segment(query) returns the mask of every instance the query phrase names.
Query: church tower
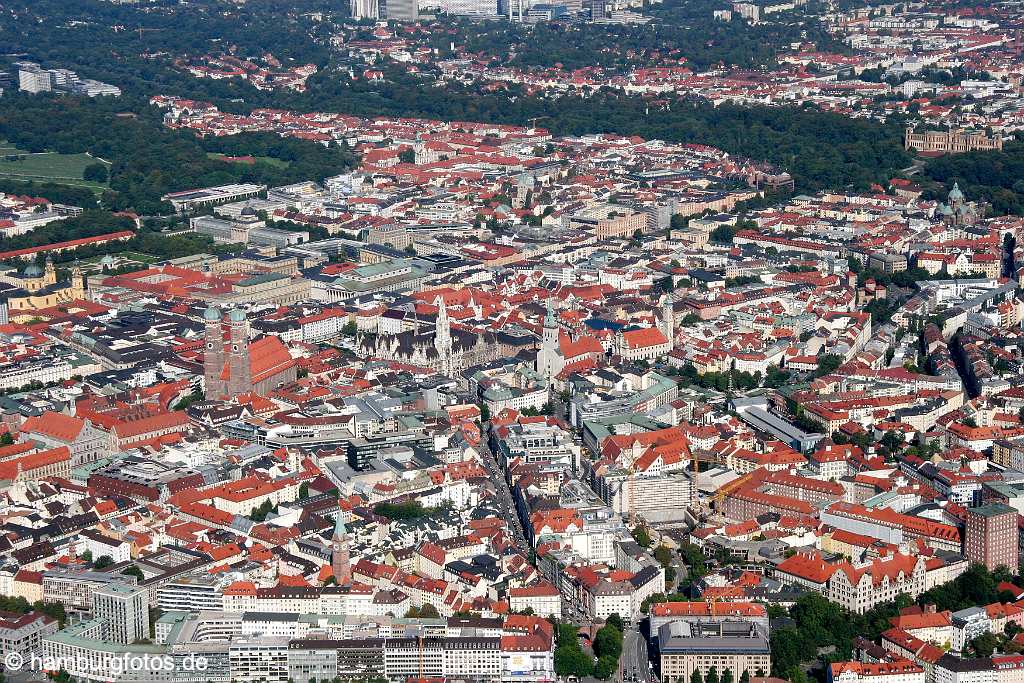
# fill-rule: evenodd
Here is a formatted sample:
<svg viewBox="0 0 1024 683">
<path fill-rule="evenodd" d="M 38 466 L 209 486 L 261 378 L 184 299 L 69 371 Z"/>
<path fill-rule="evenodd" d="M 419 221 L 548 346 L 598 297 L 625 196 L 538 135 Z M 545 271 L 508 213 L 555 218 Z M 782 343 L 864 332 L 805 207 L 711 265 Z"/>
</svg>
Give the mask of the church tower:
<svg viewBox="0 0 1024 683">
<path fill-rule="evenodd" d="M 666 293 L 662 300 L 662 313 L 661 330 L 668 341 L 674 345 L 675 331 L 675 318 L 672 297 Z"/>
<path fill-rule="evenodd" d="M 438 311 L 436 320 L 436 324 L 434 345 L 439 357 L 441 364 L 441 372 L 449 376 L 452 372 L 452 343 L 450 322 L 448 317 L 445 303 L 443 297 L 436 297 L 435 302 L 438 306 Z"/>
<path fill-rule="evenodd" d="M 228 353 L 229 378 L 227 388 L 227 393 L 229 397 L 252 391 L 251 370 L 250 366 L 248 325 L 244 309 L 234 308 L 229 313 L 229 323 L 230 349 Z"/>
<path fill-rule="evenodd" d="M 47 286 L 56 284 L 57 280 L 56 270 L 52 258 L 47 257 L 45 262 L 44 281 Z"/>
<path fill-rule="evenodd" d="M 79 263 L 76 259 L 71 271 L 71 298 L 76 299 L 85 299 L 87 295 L 87 285 L 86 280 Z"/>
<path fill-rule="evenodd" d="M 541 348 L 537 358 L 537 373 L 549 379 L 561 369 L 556 368 L 558 351 L 559 330 L 550 298 L 546 305 L 546 313 L 543 325 Z"/>
<path fill-rule="evenodd" d="M 219 399 L 224 393 L 224 383 L 221 377 L 224 364 L 224 344 L 221 312 L 218 308 L 211 306 L 204 311 L 205 335 L 204 368 L 205 396 L 209 399 Z"/>
<path fill-rule="evenodd" d="M 351 583 L 351 570 L 349 546 L 348 538 L 344 522 L 344 513 L 339 509 L 332 540 L 331 567 L 337 585 L 343 586 Z"/>
</svg>

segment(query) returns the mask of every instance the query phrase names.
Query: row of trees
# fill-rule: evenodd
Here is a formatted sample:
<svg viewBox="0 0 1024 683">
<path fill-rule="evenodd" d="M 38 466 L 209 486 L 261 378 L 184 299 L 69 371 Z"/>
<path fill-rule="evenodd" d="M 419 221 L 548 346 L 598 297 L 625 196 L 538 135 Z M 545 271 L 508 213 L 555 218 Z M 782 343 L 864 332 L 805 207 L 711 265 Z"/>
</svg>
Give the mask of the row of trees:
<svg viewBox="0 0 1024 683">
<path fill-rule="evenodd" d="M 407 502 L 395 503 L 391 503 L 387 502 L 378 504 L 374 509 L 375 513 L 394 521 L 408 520 L 431 516 L 437 513 L 438 508 L 432 507 L 425 507 L 418 501 L 412 500 Z"/>
<path fill-rule="evenodd" d="M 0 596 L 0 611 L 11 612 L 18 614 L 25 614 L 31 611 L 37 611 L 47 615 L 57 620 L 61 628 L 63 627 L 67 617 L 64 606 L 60 603 L 45 603 L 41 601 L 30 603 L 23 597 Z"/>
<path fill-rule="evenodd" d="M 617 670 L 623 646 L 623 623 L 619 614 L 612 614 L 602 628 L 596 632 L 593 642 L 593 657 L 584 651 L 577 634 L 577 627 L 570 623 L 561 623 L 556 625 L 556 647 L 554 655 L 555 672 L 561 677 L 574 676 L 581 678 L 593 676 L 602 680 L 610 679 Z"/>
<path fill-rule="evenodd" d="M 235 253 L 244 250 L 245 246 L 240 244 L 215 244 L 210 237 L 193 233 L 169 235 L 143 227 L 134 237 L 126 241 L 84 246 L 71 251 L 38 256 L 40 262 L 48 256 L 58 264 L 67 264 L 73 261 L 129 251 L 148 255 L 158 259 L 173 259 L 200 253 L 224 254 Z M 25 234 L 12 237 L 0 238 L 0 251 L 5 251 L 42 246 L 68 240 L 136 229 L 131 219 L 98 209 L 89 209 L 78 217 L 50 223 Z M 22 268 L 25 262 L 13 260 L 10 264 Z"/>
<path fill-rule="evenodd" d="M 561 677 L 575 676 L 579 678 L 583 678 L 592 675 L 594 666 L 593 658 L 584 651 L 579 641 L 576 625 L 569 623 L 557 624 L 556 633 L 556 648 L 554 654 L 555 671 Z"/>
<path fill-rule="evenodd" d="M 735 683 L 735 677 L 731 668 L 726 668 L 720 676 L 716 666 L 712 666 L 709 670 L 707 677 L 704 677 L 699 669 L 695 669 L 692 673 L 689 679 L 690 683 Z M 739 683 L 749 683 L 751 676 L 750 671 L 744 669 L 741 674 L 739 679 Z M 766 672 L 759 669 L 754 673 L 758 676 L 764 676 Z"/>
<path fill-rule="evenodd" d="M 617 670 L 623 647 L 623 624 L 618 614 L 611 614 L 608 619 L 606 625 L 599 629 L 595 636 L 593 643 L 594 654 L 598 659 L 594 667 L 594 676 L 599 679 L 604 680 L 610 679 Z"/>
</svg>

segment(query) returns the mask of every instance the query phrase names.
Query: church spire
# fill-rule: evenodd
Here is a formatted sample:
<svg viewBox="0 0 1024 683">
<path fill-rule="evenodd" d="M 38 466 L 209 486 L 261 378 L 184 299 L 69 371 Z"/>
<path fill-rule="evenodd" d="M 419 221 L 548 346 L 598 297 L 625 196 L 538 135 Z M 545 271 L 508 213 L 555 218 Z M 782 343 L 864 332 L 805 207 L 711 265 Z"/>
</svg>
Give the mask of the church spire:
<svg viewBox="0 0 1024 683">
<path fill-rule="evenodd" d="M 667 340 L 674 345 L 675 331 L 675 318 L 672 298 L 669 294 L 665 294 L 662 299 L 662 331 Z"/>
<path fill-rule="evenodd" d="M 440 295 L 434 300 L 438 306 L 438 310 L 436 322 L 434 345 L 441 362 L 441 369 L 444 374 L 451 374 L 452 370 L 452 343 L 450 322 L 448 316 L 444 299 Z"/>
<path fill-rule="evenodd" d="M 560 332 L 553 308 L 552 300 L 549 298 L 546 303 L 546 313 L 543 324 L 541 347 L 538 353 L 536 365 L 536 371 L 548 380 L 550 386 L 551 377 L 561 371 L 562 367 L 559 355 L 559 340 Z"/>
</svg>

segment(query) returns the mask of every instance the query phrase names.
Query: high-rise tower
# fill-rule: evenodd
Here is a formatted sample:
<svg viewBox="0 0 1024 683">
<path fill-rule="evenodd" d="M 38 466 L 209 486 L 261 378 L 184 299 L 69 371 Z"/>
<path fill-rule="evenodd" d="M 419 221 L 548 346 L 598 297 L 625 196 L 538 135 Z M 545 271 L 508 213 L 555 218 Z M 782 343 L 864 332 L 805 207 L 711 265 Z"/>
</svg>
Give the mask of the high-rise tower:
<svg viewBox="0 0 1024 683">
<path fill-rule="evenodd" d="M 561 369 L 556 368 L 556 360 L 558 353 L 559 330 L 550 298 L 546 305 L 546 313 L 543 325 L 541 348 L 537 357 L 537 372 L 549 380 L 555 374 Z"/>
<path fill-rule="evenodd" d="M 344 522 L 344 513 L 339 509 L 332 540 L 332 572 L 336 582 L 340 587 L 351 583 L 351 569 L 348 537 Z"/>
<path fill-rule="evenodd" d="M 438 306 L 438 310 L 436 322 L 434 346 L 438 354 L 441 365 L 441 372 L 449 376 L 452 372 L 452 343 L 450 322 L 443 297 L 438 297 L 435 301 Z"/>
<path fill-rule="evenodd" d="M 204 311 L 205 331 L 204 371 L 205 394 L 208 399 L 218 399 L 224 394 L 225 384 L 221 377 L 224 365 L 224 343 L 221 312 L 218 308 L 211 306 Z"/>
<path fill-rule="evenodd" d="M 665 294 L 662 300 L 662 313 L 661 330 L 668 341 L 674 345 L 675 331 L 675 319 L 672 296 Z"/>
<path fill-rule="evenodd" d="M 236 307 L 229 312 L 228 319 L 230 346 L 228 353 L 229 376 L 227 386 L 227 394 L 231 397 L 244 393 L 252 391 L 252 386 L 249 353 L 249 331 L 245 311 Z"/>
</svg>

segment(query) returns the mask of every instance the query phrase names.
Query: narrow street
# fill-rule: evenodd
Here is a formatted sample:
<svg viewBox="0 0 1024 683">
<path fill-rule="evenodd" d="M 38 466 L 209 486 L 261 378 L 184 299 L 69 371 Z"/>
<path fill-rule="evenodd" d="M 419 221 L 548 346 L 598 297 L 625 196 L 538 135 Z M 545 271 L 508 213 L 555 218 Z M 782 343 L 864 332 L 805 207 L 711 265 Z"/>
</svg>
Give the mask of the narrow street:
<svg viewBox="0 0 1024 683">
<path fill-rule="evenodd" d="M 525 555 L 529 555 L 530 545 L 526 537 L 515 507 L 513 498 L 503 470 L 499 466 L 494 455 L 491 451 L 488 442 L 488 428 L 484 428 L 480 444 L 480 451 L 483 463 L 490 477 L 494 481 L 498 496 L 498 504 L 501 512 L 509 524 L 510 528 L 514 534 L 514 540 L 518 549 Z"/>
<path fill-rule="evenodd" d="M 622 680 L 632 681 L 634 676 L 637 683 L 653 683 L 655 679 L 648 659 L 647 644 L 645 638 L 639 633 L 638 626 L 628 627 L 624 634 L 623 649 L 621 661 L 621 672 Z"/>
</svg>

